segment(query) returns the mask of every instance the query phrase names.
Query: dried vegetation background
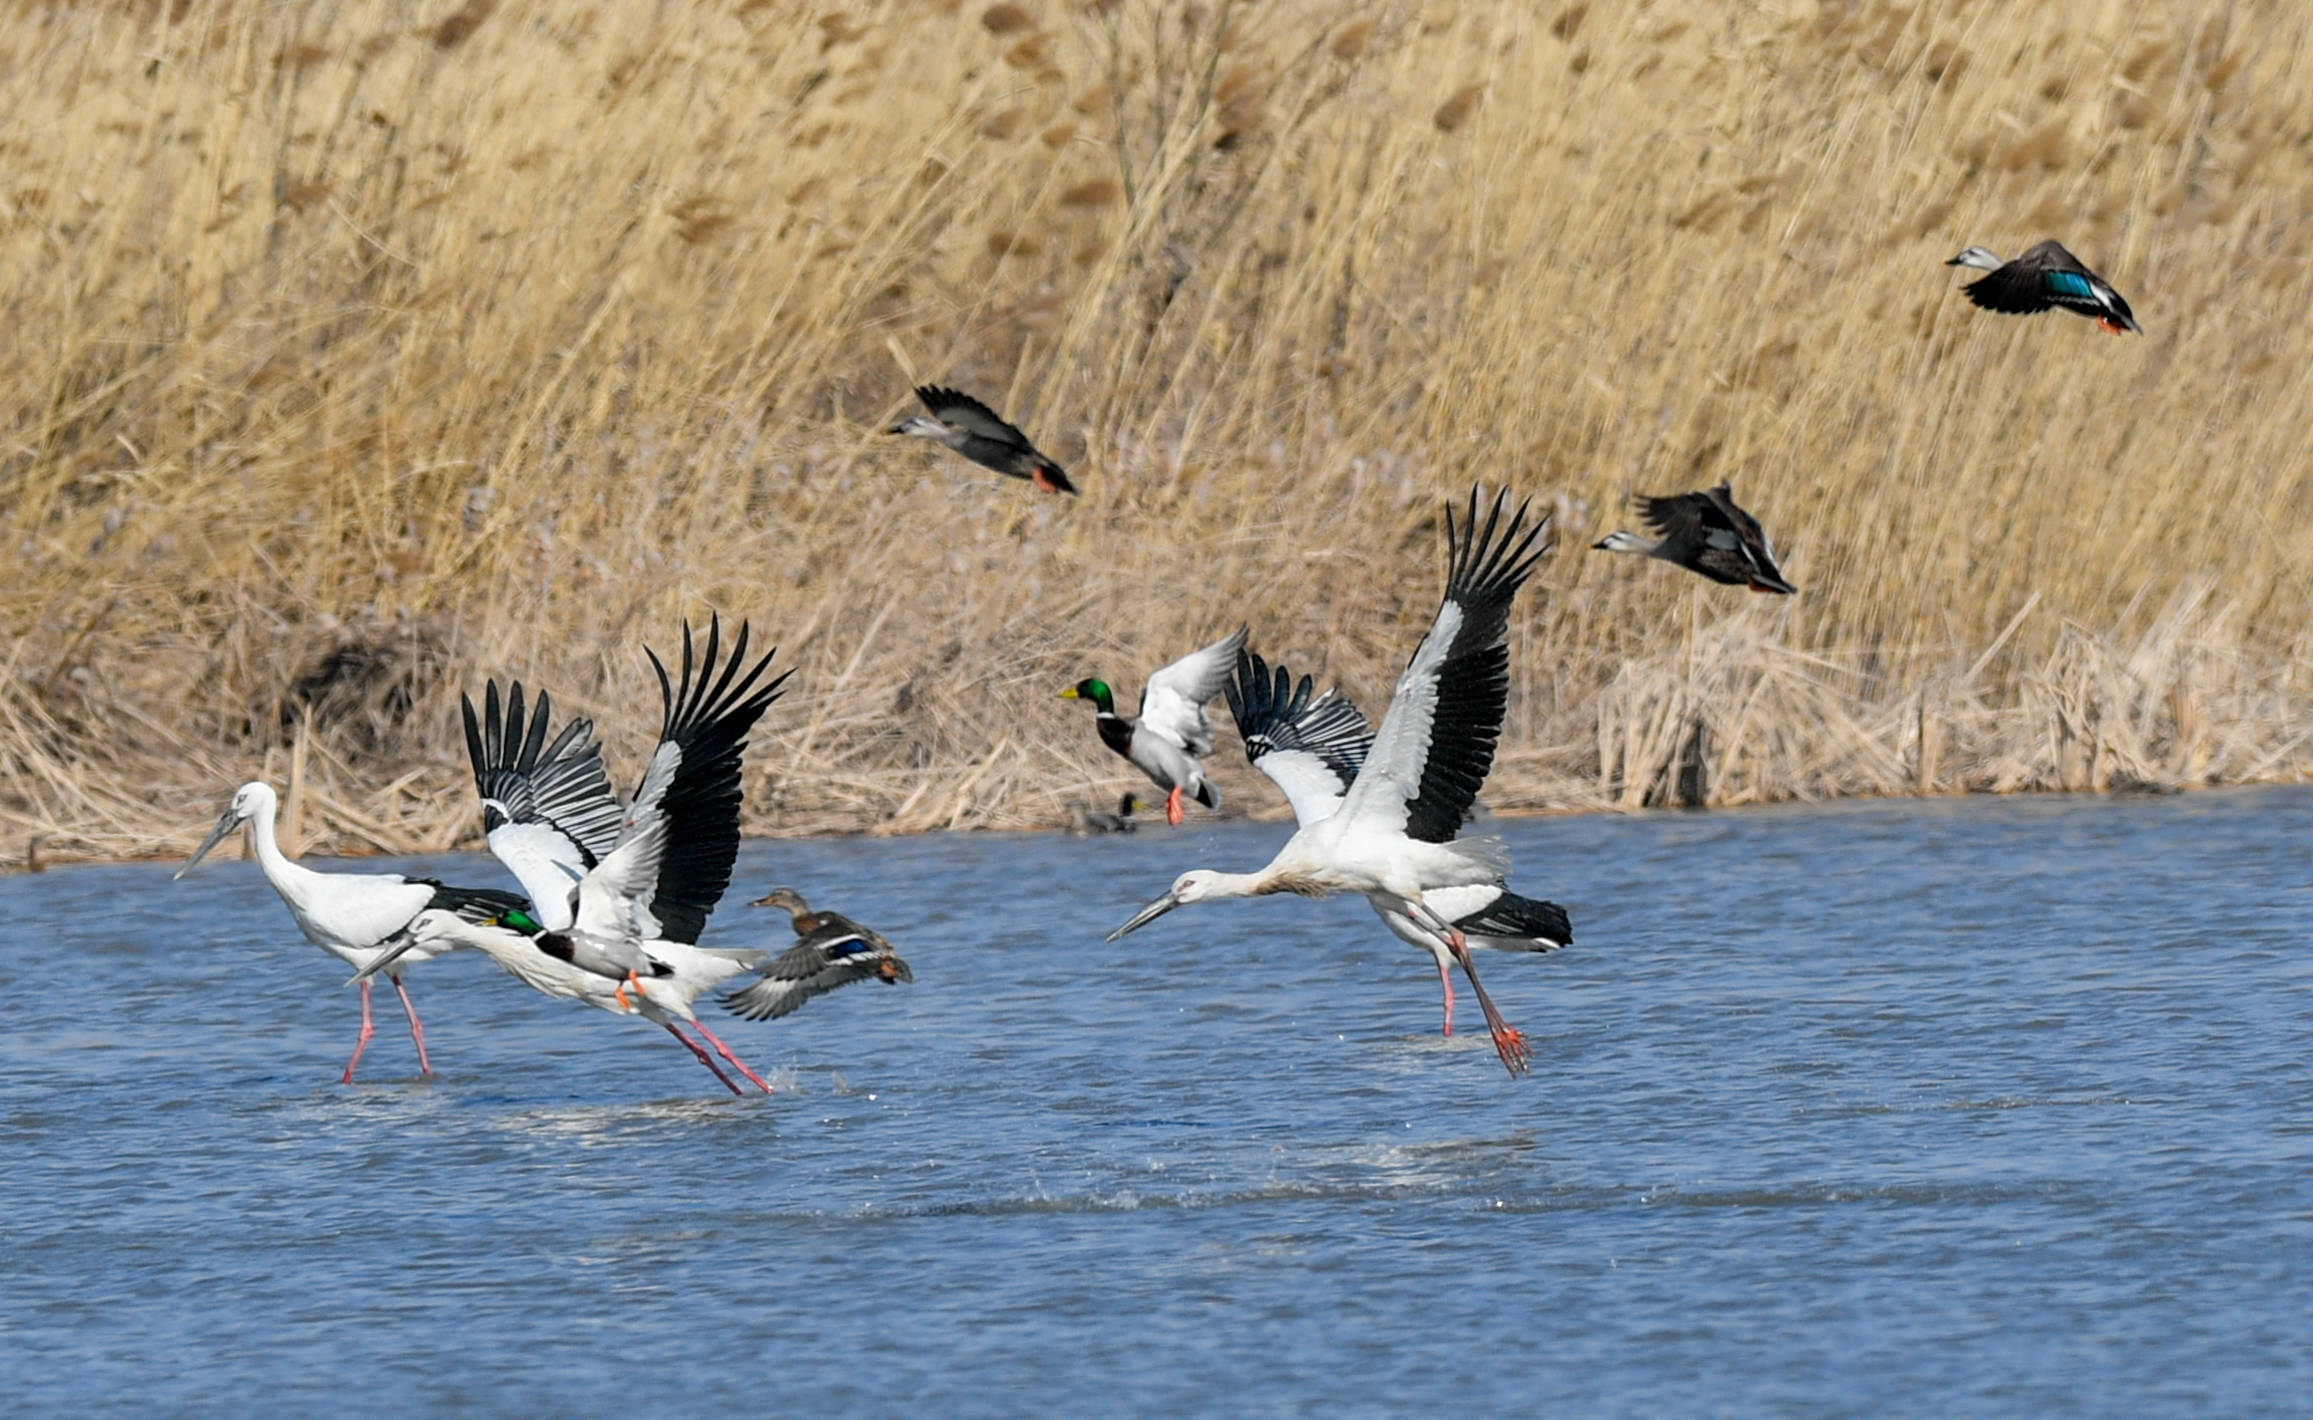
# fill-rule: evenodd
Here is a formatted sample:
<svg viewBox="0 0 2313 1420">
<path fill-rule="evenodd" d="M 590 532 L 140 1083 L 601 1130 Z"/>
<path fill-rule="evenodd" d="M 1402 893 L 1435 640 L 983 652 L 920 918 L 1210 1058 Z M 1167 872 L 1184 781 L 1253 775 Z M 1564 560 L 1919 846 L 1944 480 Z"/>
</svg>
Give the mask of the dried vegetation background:
<svg viewBox="0 0 2313 1420">
<path fill-rule="evenodd" d="M 1484 480 L 1556 507 L 1562 545 L 1518 610 L 1512 719 L 1490 801 L 1525 808 L 2301 778 L 2313 765 L 2307 356 L 2313 355 L 2313 11 L 2293 0 L 2158 4 L 1616 2 L 787 3 L 662 6 L 515 0 L 164 4 L 13 5 L 0 20 L 0 630 L 0 835 L 65 854 L 181 851 L 241 778 L 295 779 L 301 841 L 331 850 L 441 848 L 473 832 L 455 698 L 487 676 L 519 676 L 598 721 L 630 781 L 657 721 L 642 643 L 669 650 L 682 617 L 750 618 L 797 672 L 749 760 L 753 832 L 1049 825 L 1132 782 L 1058 688 L 1094 671 L 1122 683 L 1247 619 L 1261 651 L 1338 681 L 1375 712 L 1438 592 L 1441 500 Z M 1769 523 L 1804 594 L 1770 601 L 1584 546 L 1626 518 L 1624 498 L 1728 478 Z M 2114 340 L 2063 314 L 2016 321 L 1973 311 L 1940 261 L 1971 240 L 2009 251 L 2058 235 L 2129 294 L 2149 336 Z M 882 435 L 915 377 L 975 389 L 1021 418 L 1087 491 L 1064 502 Z M 1232 812 L 1278 808 L 1230 745 L 1222 762 Z"/>
</svg>

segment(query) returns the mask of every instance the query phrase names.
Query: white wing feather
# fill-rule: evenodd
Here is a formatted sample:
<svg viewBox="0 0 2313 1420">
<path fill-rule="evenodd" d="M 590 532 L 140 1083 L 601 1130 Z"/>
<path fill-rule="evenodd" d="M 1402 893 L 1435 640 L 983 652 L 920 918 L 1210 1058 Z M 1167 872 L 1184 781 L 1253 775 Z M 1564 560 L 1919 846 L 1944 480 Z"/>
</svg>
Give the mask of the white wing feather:
<svg viewBox="0 0 2313 1420">
<path fill-rule="evenodd" d="M 486 836 L 491 853 L 516 877 L 534 908 L 541 926 L 550 931 L 562 931 L 573 925 L 572 890 L 588 872 L 574 844 L 563 833 L 540 823 L 502 823 Z"/>
<path fill-rule="evenodd" d="M 1461 627 L 1464 613 L 1458 602 L 1446 601 L 1399 679 L 1365 763 L 1341 810 L 1354 822 L 1369 823 L 1402 834 L 1408 821 L 1408 807 L 1420 794 L 1438 703 L 1439 669 Z"/>
<path fill-rule="evenodd" d="M 652 811 L 634 824 L 621 841 L 617 849 L 580 882 L 575 927 L 583 933 L 616 940 L 648 942 L 660 937 L 660 925 L 650 909 L 670 828 L 665 816 Z"/>
<path fill-rule="evenodd" d="M 1241 628 L 1233 634 L 1184 657 L 1150 675 L 1144 689 L 1137 726 L 1199 756 L 1211 753 L 1214 733 L 1204 707 L 1225 689 L 1235 666 L 1237 654 L 1246 640 L 1247 628 Z"/>
<path fill-rule="evenodd" d="M 1340 775 L 1321 757 L 1306 750 L 1270 750 L 1253 762 L 1285 795 L 1292 809 L 1298 826 L 1305 828 L 1332 816 L 1342 805 L 1347 787 Z"/>
</svg>

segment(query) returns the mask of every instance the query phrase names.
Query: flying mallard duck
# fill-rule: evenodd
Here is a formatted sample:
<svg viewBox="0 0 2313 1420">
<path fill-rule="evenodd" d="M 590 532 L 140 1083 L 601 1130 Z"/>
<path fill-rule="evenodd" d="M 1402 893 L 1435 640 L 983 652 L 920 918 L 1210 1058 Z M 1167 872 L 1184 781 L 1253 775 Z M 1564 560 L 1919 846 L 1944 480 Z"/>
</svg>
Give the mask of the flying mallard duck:
<svg viewBox="0 0 2313 1420">
<path fill-rule="evenodd" d="M 1213 729 L 1204 707 L 1227 687 L 1248 629 L 1244 628 L 1169 665 L 1148 677 L 1137 718 L 1117 715 L 1109 685 L 1090 677 L 1059 693 L 1063 697 L 1089 700 L 1097 707 L 1097 727 L 1103 742 L 1143 771 L 1158 787 L 1167 791 L 1166 822 L 1177 826 L 1184 818 L 1181 802 L 1184 792 L 1212 810 L 1218 807 L 1221 793 L 1205 777 L 1200 760 L 1214 749 Z"/>
<path fill-rule="evenodd" d="M 912 416 L 890 430 L 891 434 L 933 439 L 973 461 L 1011 477 L 1026 479 L 1045 492 L 1073 494 L 1077 492 L 1057 463 L 1036 449 L 1026 435 L 975 399 L 953 390 L 935 386 L 922 386 L 914 391 L 930 412 L 931 417 Z"/>
<path fill-rule="evenodd" d="M 2109 333 L 2142 332 L 2127 303 L 2112 286 L 2054 240 L 2044 240 L 2008 263 L 1984 247 L 1970 245 L 1945 264 L 1991 272 L 1963 289 L 1976 306 L 2004 314 L 2032 314 L 2058 307 L 2095 320 Z"/>
<path fill-rule="evenodd" d="M 889 984 L 912 982 L 912 971 L 887 940 L 839 913 L 812 910 L 799 892 L 790 887 L 777 887 L 750 905 L 779 907 L 789 911 L 798 942 L 764 968 L 756 982 L 723 998 L 725 1008 L 749 1020 L 773 1019 L 792 1013 L 813 997 L 873 977 Z"/>
<path fill-rule="evenodd" d="M 1720 584 L 1747 585 L 1752 591 L 1789 594 L 1798 590 L 1783 577 L 1770 543 L 1757 520 L 1733 501 L 1729 484 L 1725 481 L 1709 489 L 1672 496 L 1639 495 L 1633 500 L 1647 524 L 1662 536 L 1654 541 L 1617 530 L 1593 545 L 1593 549 L 1640 554 L 1675 563 Z"/>
</svg>

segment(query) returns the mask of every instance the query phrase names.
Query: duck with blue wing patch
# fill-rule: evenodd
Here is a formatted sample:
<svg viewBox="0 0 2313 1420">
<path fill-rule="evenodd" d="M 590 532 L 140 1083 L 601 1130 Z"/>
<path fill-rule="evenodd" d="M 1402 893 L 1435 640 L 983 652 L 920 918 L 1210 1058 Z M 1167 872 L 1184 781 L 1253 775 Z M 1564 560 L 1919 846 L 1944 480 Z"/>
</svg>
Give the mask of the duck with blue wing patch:
<svg viewBox="0 0 2313 1420">
<path fill-rule="evenodd" d="M 1977 307 L 2004 314 L 2028 315 L 2059 308 L 2096 321 L 2101 329 L 2113 334 L 2142 331 L 2127 301 L 2104 279 L 2053 239 L 2042 241 L 2013 260 L 2004 262 L 1995 253 L 1981 246 L 1970 245 L 1944 264 L 1982 270 L 1990 273 L 1962 289 Z"/>
<path fill-rule="evenodd" d="M 912 970 L 886 938 L 837 912 L 812 910 L 798 890 L 778 886 L 751 905 L 787 909 L 798 942 L 763 969 L 757 981 L 722 998 L 727 1010 L 749 1020 L 778 1019 L 794 1012 L 811 999 L 858 981 L 879 980 L 889 985 L 913 982 Z"/>
</svg>

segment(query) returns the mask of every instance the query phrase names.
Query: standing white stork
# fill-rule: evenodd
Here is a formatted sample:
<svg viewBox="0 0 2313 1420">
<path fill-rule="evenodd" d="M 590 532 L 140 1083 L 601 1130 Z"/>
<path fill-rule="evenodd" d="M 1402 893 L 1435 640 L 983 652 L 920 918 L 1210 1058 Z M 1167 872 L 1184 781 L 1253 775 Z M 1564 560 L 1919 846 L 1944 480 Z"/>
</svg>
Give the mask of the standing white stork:
<svg viewBox="0 0 2313 1420">
<path fill-rule="evenodd" d="M 1301 828 L 1336 813 L 1370 752 L 1375 735 L 1352 703 L 1333 689 L 1315 695 L 1312 679 L 1303 675 L 1297 687 L 1283 665 L 1272 669 L 1257 653 L 1239 653 L 1235 677 L 1227 688 L 1228 700 L 1249 760 L 1284 791 Z M 1555 903 L 1527 898 L 1502 887 L 1480 884 L 1425 890 L 1422 903 L 1462 931 L 1469 945 L 1504 952 L 1540 953 L 1571 944 L 1573 934 L 1566 912 Z M 1394 935 L 1432 955 L 1441 981 L 1444 1015 L 1443 1034 L 1451 1037 L 1455 995 L 1448 969 L 1451 953 L 1447 940 L 1377 898 L 1368 897 L 1374 911 Z"/>
<path fill-rule="evenodd" d="M 448 887 L 435 880 L 398 874 L 324 874 L 302 866 L 283 853 L 276 836 L 277 795 L 269 785 L 254 780 L 239 787 L 219 821 L 173 878 L 180 879 L 242 824 L 248 824 L 261 870 L 309 941 L 358 969 L 383 963 L 389 945 L 403 939 L 410 922 L 430 909 L 451 917 L 477 921 L 521 904 L 520 897 L 492 890 Z M 407 1017 L 422 1073 L 431 1074 L 421 1023 L 397 969 L 388 973 Z M 340 1081 L 350 1086 L 362 1054 L 373 1034 L 369 980 L 361 981 L 362 1019 L 357 1043 Z M 405 949 L 392 952 L 394 962 L 424 961 L 437 953 Z"/>
<path fill-rule="evenodd" d="M 1514 1075 L 1528 1068 L 1524 1036 L 1507 1025 L 1476 980 L 1463 930 L 1422 899 L 1432 889 L 1503 885 L 1509 859 L 1498 838 L 1454 838 L 1491 767 L 1508 696 L 1507 622 L 1514 595 L 1546 551 L 1547 517 L 1526 529 L 1524 503 L 1503 522 L 1507 494 L 1498 494 L 1480 529 L 1477 490 L 1472 489 L 1467 524 L 1458 528 L 1448 508 L 1449 582 L 1441 607 L 1398 682 L 1372 750 L 1337 811 L 1300 828 L 1265 868 L 1249 874 L 1192 869 L 1109 937 L 1115 939 L 1186 903 L 1283 893 L 1315 897 L 1356 891 L 1438 935 L 1471 978 L 1500 1058 Z"/>
<path fill-rule="evenodd" d="M 522 970 L 529 958 L 547 958 L 599 982 L 613 1012 L 627 1013 L 629 990 L 640 992 L 640 1012 L 664 1026 L 703 1060 L 708 1057 L 666 1017 L 688 1021 L 713 1050 L 766 1092 L 771 1088 L 689 1011 L 699 991 L 735 973 L 734 959 L 759 966 L 763 952 L 707 952 L 707 965 L 697 965 L 697 939 L 728 884 L 739 845 L 740 774 L 746 737 L 785 684 L 786 674 L 764 680 L 775 650 L 748 666 L 749 629 L 744 622 L 724 662 L 717 617 L 697 655 L 687 624 L 678 678 L 646 647 L 663 695 L 662 733 L 636 792 L 622 811 L 611 792 L 587 721 L 574 721 L 547 747 L 549 700 L 541 694 L 535 716 L 525 727 L 521 686 L 513 686 L 502 714 L 494 682 L 487 687 L 482 716 L 463 699 L 468 741 L 489 845 L 532 895 L 532 912 L 488 924 L 495 936 L 435 924 L 434 940 L 482 949 L 519 978 L 545 993 L 593 1000 L 594 984 L 577 989 L 553 969 Z"/>
</svg>

